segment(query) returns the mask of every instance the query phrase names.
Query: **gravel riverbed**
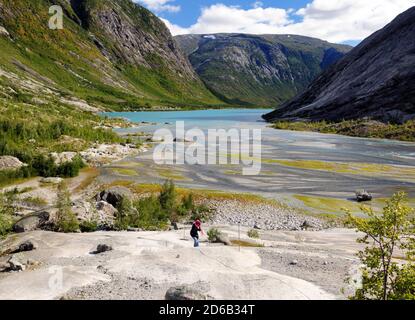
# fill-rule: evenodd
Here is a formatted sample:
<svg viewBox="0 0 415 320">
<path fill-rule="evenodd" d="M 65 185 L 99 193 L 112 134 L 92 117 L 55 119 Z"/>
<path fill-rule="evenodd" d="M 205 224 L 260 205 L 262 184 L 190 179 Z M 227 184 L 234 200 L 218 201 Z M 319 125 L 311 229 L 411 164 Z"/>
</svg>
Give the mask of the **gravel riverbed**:
<svg viewBox="0 0 415 320">
<path fill-rule="evenodd" d="M 294 210 L 287 207 L 280 207 L 270 204 L 256 204 L 244 203 L 232 200 L 220 201 L 213 200 L 209 202 L 209 206 L 215 213 L 211 220 L 212 224 L 223 224 L 238 225 L 265 230 L 287 230 L 296 231 L 304 229 L 322 230 L 328 227 L 324 220 L 298 213 Z"/>
</svg>

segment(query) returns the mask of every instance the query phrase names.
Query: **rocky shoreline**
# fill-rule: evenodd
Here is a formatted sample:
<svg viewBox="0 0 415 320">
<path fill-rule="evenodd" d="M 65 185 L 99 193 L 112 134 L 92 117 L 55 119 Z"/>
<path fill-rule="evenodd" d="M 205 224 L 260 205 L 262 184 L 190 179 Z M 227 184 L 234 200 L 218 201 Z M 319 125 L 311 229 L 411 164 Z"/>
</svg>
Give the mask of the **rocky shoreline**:
<svg viewBox="0 0 415 320">
<path fill-rule="evenodd" d="M 330 227 L 325 220 L 314 217 L 303 215 L 288 207 L 279 207 L 275 205 L 264 203 L 253 204 L 230 200 L 224 201 L 220 201 L 210 200 L 209 207 L 215 212 L 210 222 L 214 224 L 239 225 L 262 230 L 288 230 L 292 231 L 309 230 L 321 230 Z"/>
</svg>

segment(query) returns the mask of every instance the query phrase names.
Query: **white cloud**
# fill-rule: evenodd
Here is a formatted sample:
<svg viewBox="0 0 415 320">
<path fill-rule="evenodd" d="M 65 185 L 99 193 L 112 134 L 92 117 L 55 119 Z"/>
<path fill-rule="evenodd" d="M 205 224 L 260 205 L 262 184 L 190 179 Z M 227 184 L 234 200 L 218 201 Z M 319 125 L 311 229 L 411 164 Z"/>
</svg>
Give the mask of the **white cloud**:
<svg viewBox="0 0 415 320">
<path fill-rule="evenodd" d="M 254 2 L 252 6 L 255 8 L 263 7 L 264 5 L 262 1 L 257 1 L 255 2 Z"/>
<path fill-rule="evenodd" d="M 139 3 L 156 12 L 166 11 L 171 12 L 179 12 L 181 9 L 181 7 L 177 5 L 173 5 L 169 3 L 174 2 L 174 0 L 134 0 L 134 1 Z"/>
<path fill-rule="evenodd" d="M 209 7 L 203 8 L 201 15 L 195 24 L 188 28 L 183 28 L 173 25 L 172 33 L 175 34 L 178 30 L 185 33 L 228 33 L 232 32 L 241 33 L 264 33 L 271 29 L 277 29 L 289 23 L 287 12 L 283 9 L 275 8 L 263 8 L 259 7 L 245 10 L 237 6 L 227 6 L 223 4 L 216 4 Z"/>
<path fill-rule="evenodd" d="M 334 42 L 343 42 L 353 40 L 361 40 L 384 26 L 400 13 L 415 5 L 415 0 L 312 0 L 307 6 L 296 11 L 277 8 L 268 8 L 258 5 L 250 9 L 243 9 L 237 6 L 227 6 L 223 4 L 217 4 L 203 8 L 200 16 L 195 24 L 186 28 L 166 22 L 173 34 L 202 33 L 222 33 L 279 34 L 290 33 L 315 37 Z M 292 21 L 295 16 L 298 22 Z"/>
<path fill-rule="evenodd" d="M 169 21 L 166 19 L 160 17 L 160 18 L 166 25 L 170 31 L 173 35 L 179 35 L 188 34 L 190 33 L 189 29 L 180 27 L 180 26 L 173 24 Z"/>
<path fill-rule="evenodd" d="M 361 40 L 383 27 L 392 20 L 400 13 L 415 5 L 415 0 L 339 0 L 335 1 L 331 0 L 315 0 L 295 13 L 303 17 L 302 22 L 286 26 L 282 31 L 292 33 L 298 33 L 324 39 L 335 42 L 341 42 L 349 40 Z"/>
</svg>

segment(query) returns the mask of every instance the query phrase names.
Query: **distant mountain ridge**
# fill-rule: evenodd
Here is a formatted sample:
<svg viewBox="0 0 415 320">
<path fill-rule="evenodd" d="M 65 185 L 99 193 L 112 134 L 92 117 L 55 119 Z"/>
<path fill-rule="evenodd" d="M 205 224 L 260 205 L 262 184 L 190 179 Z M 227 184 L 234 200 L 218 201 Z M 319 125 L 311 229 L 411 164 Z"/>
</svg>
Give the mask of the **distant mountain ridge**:
<svg viewBox="0 0 415 320">
<path fill-rule="evenodd" d="M 195 70 L 210 90 L 221 99 L 232 104 L 263 106 L 273 106 L 283 103 L 305 89 L 318 74 L 343 56 L 352 48 L 345 45 L 332 44 L 318 39 L 294 35 L 260 35 L 238 34 L 208 34 L 204 35 L 183 35 L 174 37 L 178 44 L 187 55 Z"/>
<path fill-rule="evenodd" d="M 334 65 L 324 72 L 311 84 L 307 90 L 291 101 L 264 117 L 267 121 L 282 120 L 324 120 L 335 121 L 362 118 L 366 117 L 385 122 L 395 122 L 400 123 L 415 118 L 415 6 L 397 17 L 389 24 L 369 37 Z"/>
</svg>

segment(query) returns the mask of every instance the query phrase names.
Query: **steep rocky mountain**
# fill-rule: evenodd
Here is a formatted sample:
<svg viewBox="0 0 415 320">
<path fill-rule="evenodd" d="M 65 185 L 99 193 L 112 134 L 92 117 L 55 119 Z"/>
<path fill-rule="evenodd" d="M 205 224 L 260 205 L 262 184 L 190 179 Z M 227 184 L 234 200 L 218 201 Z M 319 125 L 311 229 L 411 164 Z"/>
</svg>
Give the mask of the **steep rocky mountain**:
<svg viewBox="0 0 415 320">
<path fill-rule="evenodd" d="M 191 66 L 187 58 L 177 46 L 169 31 L 162 21 L 146 9 L 127 0 L 0 0 L 0 98 L 11 100 L 40 101 L 58 101 L 93 110 L 97 107 L 117 109 L 151 106 L 201 105 L 222 103 L 208 91 Z M 51 5 L 60 5 L 64 12 L 64 25 L 62 30 L 49 30 L 48 23 L 50 18 L 49 9 Z"/>
<path fill-rule="evenodd" d="M 305 92 L 275 111 L 263 117 L 267 120 L 287 119 L 289 120 L 302 119 L 338 121 L 344 119 L 353 119 L 366 117 L 387 122 L 404 122 L 415 117 L 415 6 L 400 15 L 388 25 L 365 40 L 342 59 L 319 76 Z"/>
<path fill-rule="evenodd" d="M 180 47 L 187 53 L 194 68 L 209 89 L 217 96 L 228 103 L 245 105 L 268 106 L 274 106 L 286 101 L 305 89 L 318 74 L 340 58 L 352 48 L 348 46 L 332 44 L 317 39 L 292 35 L 258 35 L 236 34 L 211 34 L 209 35 L 184 35 L 175 37 Z"/>
</svg>

